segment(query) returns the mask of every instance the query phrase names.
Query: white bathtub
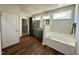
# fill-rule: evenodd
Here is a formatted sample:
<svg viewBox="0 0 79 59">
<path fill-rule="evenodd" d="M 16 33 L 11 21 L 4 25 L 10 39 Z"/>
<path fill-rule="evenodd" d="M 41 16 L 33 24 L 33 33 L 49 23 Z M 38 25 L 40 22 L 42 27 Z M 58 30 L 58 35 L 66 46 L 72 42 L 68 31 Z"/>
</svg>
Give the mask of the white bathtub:
<svg viewBox="0 0 79 59">
<path fill-rule="evenodd" d="M 56 49 L 56 50 L 68 55 L 75 55 L 76 54 L 75 47 L 75 42 L 76 42 L 74 38 L 73 39 L 73 35 L 60 34 L 60 33 L 53 32 L 51 33 L 52 32 L 48 33 L 44 36 L 43 41 L 43 43 L 54 49 Z"/>
</svg>

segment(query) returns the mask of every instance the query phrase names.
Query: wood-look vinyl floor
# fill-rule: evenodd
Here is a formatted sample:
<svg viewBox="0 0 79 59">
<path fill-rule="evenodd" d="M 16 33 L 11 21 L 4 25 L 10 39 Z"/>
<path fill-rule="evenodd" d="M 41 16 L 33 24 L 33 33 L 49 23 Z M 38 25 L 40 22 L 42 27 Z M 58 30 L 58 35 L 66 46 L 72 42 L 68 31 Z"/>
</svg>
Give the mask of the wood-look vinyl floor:
<svg viewBox="0 0 79 59">
<path fill-rule="evenodd" d="M 21 42 L 12 46 L 8 47 L 2 50 L 5 52 L 4 55 L 63 55 L 63 54 L 45 45 L 42 45 L 42 42 L 37 38 L 33 36 L 24 36 L 26 37 L 22 37 L 21 40 L 20 38 Z"/>
</svg>

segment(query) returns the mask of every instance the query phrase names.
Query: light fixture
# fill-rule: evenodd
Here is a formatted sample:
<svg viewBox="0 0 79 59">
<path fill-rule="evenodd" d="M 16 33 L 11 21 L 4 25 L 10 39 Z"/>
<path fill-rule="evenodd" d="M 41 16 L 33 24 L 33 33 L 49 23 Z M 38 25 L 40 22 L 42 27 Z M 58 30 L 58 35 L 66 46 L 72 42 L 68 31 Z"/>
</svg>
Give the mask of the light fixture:
<svg viewBox="0 0 79 59">
<path fill-rule="evenodd" d="M 40 15 L 39 17 L 35 17 L 36 20 L 40 20 Z"/>
</svg>

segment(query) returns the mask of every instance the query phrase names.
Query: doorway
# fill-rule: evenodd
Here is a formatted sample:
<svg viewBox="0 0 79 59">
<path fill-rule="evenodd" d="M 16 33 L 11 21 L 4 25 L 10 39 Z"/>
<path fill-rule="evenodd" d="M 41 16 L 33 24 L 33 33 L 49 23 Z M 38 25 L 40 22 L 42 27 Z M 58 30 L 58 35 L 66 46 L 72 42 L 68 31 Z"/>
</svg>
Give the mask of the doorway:
<svg viewBox="0 0 79 59">
<path fill-rule="evenodd" d="M 22 36 L 24 36 L 28 34 L 28 19 L 22 19 Z"/>
</svg>

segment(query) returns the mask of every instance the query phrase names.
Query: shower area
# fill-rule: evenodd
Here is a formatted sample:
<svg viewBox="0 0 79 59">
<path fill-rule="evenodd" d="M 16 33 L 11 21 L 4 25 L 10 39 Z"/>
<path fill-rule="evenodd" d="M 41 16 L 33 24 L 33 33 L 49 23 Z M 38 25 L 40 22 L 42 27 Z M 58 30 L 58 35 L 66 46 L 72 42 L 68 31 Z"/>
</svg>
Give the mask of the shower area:
<svg viewBox="0 0 79 59">
<path fill-rule="evenodd" d="M 50 21 L 44 21 L 45 24 L 44 25 L 44 31 L 43 34 L 44 32 L 43 37 L 43 45 L 46 45 L 58 51 L 59 51 L 64 54 L 71 55 L 75 55 L 76 53 L 76 42 L 75 35 L 76 27 L 76 23 L 74 19 L 75 9 L 75 5 L 70 5 L 72 6 L 69 6 L 61 8 L 54 10 L 51 12 L 49 12 L 51 13 L 47 15 L 50 15 L 49 20 Z M 46 23 L 48 25 L 45 25 Z"/>
</svg>

